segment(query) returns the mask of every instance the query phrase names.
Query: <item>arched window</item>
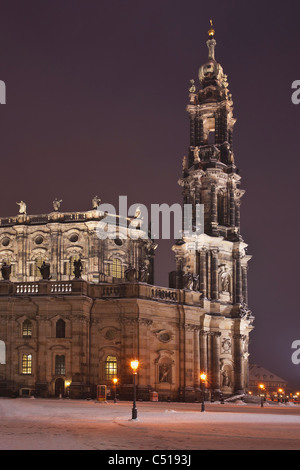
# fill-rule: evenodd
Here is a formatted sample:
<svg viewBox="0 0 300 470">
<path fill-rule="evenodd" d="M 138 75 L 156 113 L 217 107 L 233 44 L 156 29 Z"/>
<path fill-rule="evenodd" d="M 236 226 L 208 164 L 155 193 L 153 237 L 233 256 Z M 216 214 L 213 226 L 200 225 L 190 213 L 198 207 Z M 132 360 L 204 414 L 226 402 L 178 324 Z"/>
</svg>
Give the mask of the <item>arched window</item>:
<svg viewBox="0 0 300 470">
<path fill-rule="evenodd" d="M 31 374 L 32 372 L 32 355 L 30 354 L 23 354 L 22 357 L 22 374 Z"/>
<path fill-rule="evenodd" d="M 65 321 L 61 319 L 59 319 L 56 323 L 56 338 L 65 338 Z"/>
<path fill-rule="evenodd" d="M 5 343 L 4 341 L 0 340 L 0 364 L 6 364 L 6 350 Z"/>
<path fill-rule="evenodd" d="M 122 263 L 120 259 L 114 257 L 112 265 L 111 272 L 112 277 L 118 278 L 122 278 Z"/>
<path fill-rule="evenodd" d="M 40 257 L 37 257 L 35 261 L 34 272 L 34 276 L 36 277 L 40 277 L 41 275 L 39 268 L 42 266 L 44 259 L 42 256 L 38 256 Z"/>
<path fill-rule="evenodd" d="M 22 337 L 25 338 L 30 338 L 32 335 L 32 324 L 30 320 L 26 320 L 23 322 L 22 329 Z"/>
<path fill-rule="evenodd" d="M 56 355 L 55 358 L 55 375 L 65 375 L 65 356 L 63 355 Z"/>
<path fill-rule="evenodd" d="M 114 356 L 107 356 L 107 358 L 105 362 L 105 379 L 108 380 L 112 380 L 113 377 L 117 377 L 117 358 Z"/>
</svg>

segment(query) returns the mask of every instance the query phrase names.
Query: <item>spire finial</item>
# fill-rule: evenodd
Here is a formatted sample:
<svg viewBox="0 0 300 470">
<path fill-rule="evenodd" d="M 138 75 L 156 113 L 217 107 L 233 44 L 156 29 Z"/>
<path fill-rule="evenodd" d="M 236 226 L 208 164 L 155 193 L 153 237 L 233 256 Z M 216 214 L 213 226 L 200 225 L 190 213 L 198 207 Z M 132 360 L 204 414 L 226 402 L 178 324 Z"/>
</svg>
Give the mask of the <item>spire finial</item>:
<svg viewBox="0 0 300 470">
<path fill-rule="evenodd" d="M 211 18 L 210 23 L 210 29 L 208 31 L 209 37 L 212 38 L 214 37 L 215 31 L 213 27 L 213 22 Z"/>
<path fill-rule="evenodd" d="M 214 37 L 215 31 L 213 27 L 213 22 L 211 19 L 210 22 L 211 27 L 208 32 L 209 36 L 209 40 L 208 38 L 206 45 L 207 44 L 209 50 L 209 54 L 208 58 L 212 60 L 215 60 L 215 51 L 216 41 Z"/>
</svg>

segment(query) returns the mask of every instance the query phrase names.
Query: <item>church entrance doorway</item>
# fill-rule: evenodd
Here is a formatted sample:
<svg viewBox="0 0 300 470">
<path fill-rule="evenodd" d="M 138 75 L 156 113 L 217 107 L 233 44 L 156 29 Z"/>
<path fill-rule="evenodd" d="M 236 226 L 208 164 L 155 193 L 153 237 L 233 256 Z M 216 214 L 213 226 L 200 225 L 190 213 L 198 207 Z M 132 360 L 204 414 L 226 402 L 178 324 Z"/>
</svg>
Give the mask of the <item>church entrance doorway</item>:
<svg viewBox="0 0 300 470">
<path fill-rule="evenodd" d="M 64 380 L 61 378 L 57 378 L 55 382 L 55 395 L 56 397 L 63 396 L 64 394 Z"/>
</svg>

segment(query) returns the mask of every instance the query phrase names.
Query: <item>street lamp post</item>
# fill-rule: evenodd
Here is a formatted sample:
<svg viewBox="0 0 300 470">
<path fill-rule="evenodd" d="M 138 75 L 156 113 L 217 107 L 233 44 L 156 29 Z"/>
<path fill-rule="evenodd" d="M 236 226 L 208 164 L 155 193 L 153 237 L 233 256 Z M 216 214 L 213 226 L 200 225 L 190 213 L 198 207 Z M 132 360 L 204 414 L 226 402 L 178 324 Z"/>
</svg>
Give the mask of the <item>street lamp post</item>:
<svg viewBox="0 0 300 470">
<path fill-rule="evenodd" d="M 130 365 L 132 369 L 133 375 L 133 401 L 132 416 L 132 420 L 138 419 L 137 418 L 136 397 L 136 380 L 137 370 L 139 365 L 139 361 L 138 360 L 135 360 L 131 361 Z"/>
<path fill-rule="evenodd" d="M 112 380 L 114 385 L 114 403 L 117 403 L 116 394 L 116 388 L 118 380 L 117 376 L 116 378 L 115 376 Z"/>
<path fill-rule="evenodd" d="M 207 376 L 207 374 L 203 372 L 203 373 L 200 374 L 201 387 L 202 391 L 202 399 L 201 412 L 204 412 L 205 410 L 205 384 Z"/>
<path fill-rule="evenodd" d="M 263 407 L 264 401 L 265 385 L 263 384 L 259 384 L 259 388 L 261 391 L 261 407 Z"/>
</svg>

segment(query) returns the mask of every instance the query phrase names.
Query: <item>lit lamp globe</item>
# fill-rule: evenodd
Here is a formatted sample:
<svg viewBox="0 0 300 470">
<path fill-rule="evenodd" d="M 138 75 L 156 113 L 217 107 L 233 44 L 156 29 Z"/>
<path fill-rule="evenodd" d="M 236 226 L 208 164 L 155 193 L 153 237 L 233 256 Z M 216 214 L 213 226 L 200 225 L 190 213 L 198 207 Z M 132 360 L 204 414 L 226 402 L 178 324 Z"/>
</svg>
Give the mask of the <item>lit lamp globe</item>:
<svg viewBox="0 0 300 470">
<path fill-rule="evenodd" d="M 137 372 L 137 370 L 139 366 L 139 362 L 138 360 L 134 360 L 130 362 L 130 365 L 132 369 L 133 374 L 136 374 Z"/>
<path fill-rule="evenodd" d="M 204 382 L 206 381 L 207 375 L 206 373 L 201 373 L 200 376 L 201 381 Z"/>
</svg>

